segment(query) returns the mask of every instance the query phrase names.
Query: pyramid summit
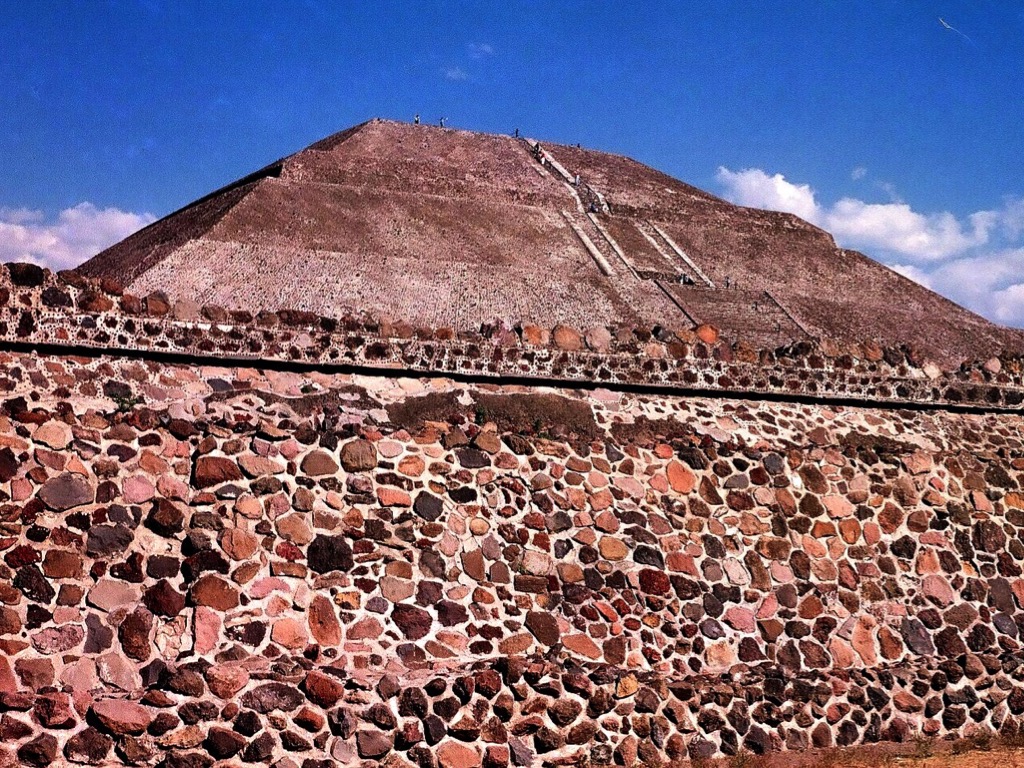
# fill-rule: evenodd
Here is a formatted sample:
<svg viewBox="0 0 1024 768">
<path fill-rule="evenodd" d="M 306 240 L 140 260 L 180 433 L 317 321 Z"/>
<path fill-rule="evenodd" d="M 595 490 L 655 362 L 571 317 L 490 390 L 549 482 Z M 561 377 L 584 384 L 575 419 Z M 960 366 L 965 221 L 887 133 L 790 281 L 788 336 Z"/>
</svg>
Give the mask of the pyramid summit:
<svg viewBox="0 0 1024 768">
<path fill-rule="evenodd" d="M 739 207 L 626 157 L 533 139 L 374 120 L 330 136 L 204 197 L 100 253 L 76 270 L 87 277 L 114 277 L 139 296 L 159 289 L 181 299 L 253 311 L 289 308 L 335 317 L 355 309 L 426 327 L 473 331 L 491 320 L 576 327 L 641 325 L 677 328 L 709 323 L 730 339 L 766 349 L 810 339 L 908 345 L 947 363 L 1024 347 L 1023 334 L 994 325 L 857 252 L 839 248 L 828 233 L 790 214 Z"/>
</svg>

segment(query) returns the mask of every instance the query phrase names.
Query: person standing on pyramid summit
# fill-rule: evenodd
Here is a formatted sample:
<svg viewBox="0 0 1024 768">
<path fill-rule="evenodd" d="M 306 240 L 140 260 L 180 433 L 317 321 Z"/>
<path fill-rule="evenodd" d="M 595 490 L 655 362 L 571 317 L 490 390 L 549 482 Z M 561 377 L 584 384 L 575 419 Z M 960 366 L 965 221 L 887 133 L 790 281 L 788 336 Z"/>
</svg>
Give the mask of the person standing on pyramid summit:
<svg viewBox="0 0 1024 768">
<path fill-rule="evenodd" d="M 445 127 L 445 123 L 447 119 L 446 117 L 442 117 L 439 122 L 440 127 L 443 128 Z"/>
<path fill-rule="evenodd" d="M 419 125 L 420 123 L 420 114 L 416 113 L 414 117 L 414 125 Z"/>
</svg>

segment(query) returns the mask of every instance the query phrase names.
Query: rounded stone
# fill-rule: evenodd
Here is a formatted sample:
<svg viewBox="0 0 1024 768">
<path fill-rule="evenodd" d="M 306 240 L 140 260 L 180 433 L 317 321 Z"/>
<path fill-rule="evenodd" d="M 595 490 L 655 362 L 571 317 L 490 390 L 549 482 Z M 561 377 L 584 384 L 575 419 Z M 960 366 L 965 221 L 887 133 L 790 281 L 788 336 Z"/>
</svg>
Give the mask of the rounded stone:
<svg viewBox="0 0 1024 768">
<path fill-rule="evenodd" d="M 377 452 L 375 446 L 369 440 L 357 439 L 343 445 L 340 454 L 342 467 L 348 472 L 362 472 L 375 469 L 377 465 Z"/>
<path fill-rule="evenodd" d="M 45 482 L 39 492 L 39 496 L 46 507 L 54 511 L 62 512 L 91 503 L 95 500 L 95 491 L 86 477 L 66 472 Z"/>
</svg>

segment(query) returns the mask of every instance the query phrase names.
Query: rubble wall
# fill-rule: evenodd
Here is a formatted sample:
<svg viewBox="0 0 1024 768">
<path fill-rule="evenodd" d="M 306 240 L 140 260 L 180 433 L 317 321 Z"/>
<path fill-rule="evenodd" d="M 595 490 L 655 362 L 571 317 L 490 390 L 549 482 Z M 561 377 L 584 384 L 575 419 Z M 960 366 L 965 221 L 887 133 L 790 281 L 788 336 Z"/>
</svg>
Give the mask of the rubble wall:
<svg viewBox="0 0 1024 768">
<path fill-rule="evenodd" d="M 565 382 L 580 386 L 631 386 L 675 391 L 728 393 L 742 396 L 1018 411 L 1024 406 L 1024 359 L 1017 353 L 940 367 L 909 347 L 883 347 L 870 340 L 851 344 L 810 340 L 776 349 L 760 349 L 743 339 L 722 339 L 714 327 L 685 328 L 633 327 L 544 328 L 525 322 L 511 329 L 498 320 L 473 332 L 456 333 L 450 328 L 417 328 L 400 319 L 351 314 L 337 319 L 294 310 L 253 313 L 175 300 L 159 291 L 142 298 L 128 294 L 112 280 L 92 281 L 70 272 L 55 275 L 32 264 L 0 265 L 0 347 L 103 351 L 135 357 L 313 368 L 322 370 L 411 371 L 504 381 Z"/>
<path fill-rule="evenodd" d="M 714 756 L 997 731 L 1016 732 L 1024 710 L 1024 488 L 1024 421 L 1019 414 L 774 402 L 725 396 L 507 385 L 436 378 L 288 371 L 64 353 L 0 351 L 0 764 L 375 766 L 665 765 Z"/>
</svg>

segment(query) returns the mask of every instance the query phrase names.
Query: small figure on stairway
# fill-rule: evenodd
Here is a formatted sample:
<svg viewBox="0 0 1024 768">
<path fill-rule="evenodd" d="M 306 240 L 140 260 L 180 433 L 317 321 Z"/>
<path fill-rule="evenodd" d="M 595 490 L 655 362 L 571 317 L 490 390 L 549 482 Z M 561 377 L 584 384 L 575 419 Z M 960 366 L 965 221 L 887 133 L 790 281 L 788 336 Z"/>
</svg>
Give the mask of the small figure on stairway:
<svg viewBox="0 0 1024 768">
<path fill-rule="evenodd" d="M 588 212 L 591 213 L 596 213 L 597 211 L 596 205 L 592 202 L 590 202 L 588 208 Z"/>
<path fill-rule="evenodd" d="M 729 276 L 726 276 L 724 280 L 724 285 L 726 289 L 730 289 L 731 279 Z"/>
<path fill-rule="evenodd" d="M 579 187 L 580 183 L 580 178 L 579 174 L 576 174 L 574 178 L 574 186 Z"/>
</svg>

